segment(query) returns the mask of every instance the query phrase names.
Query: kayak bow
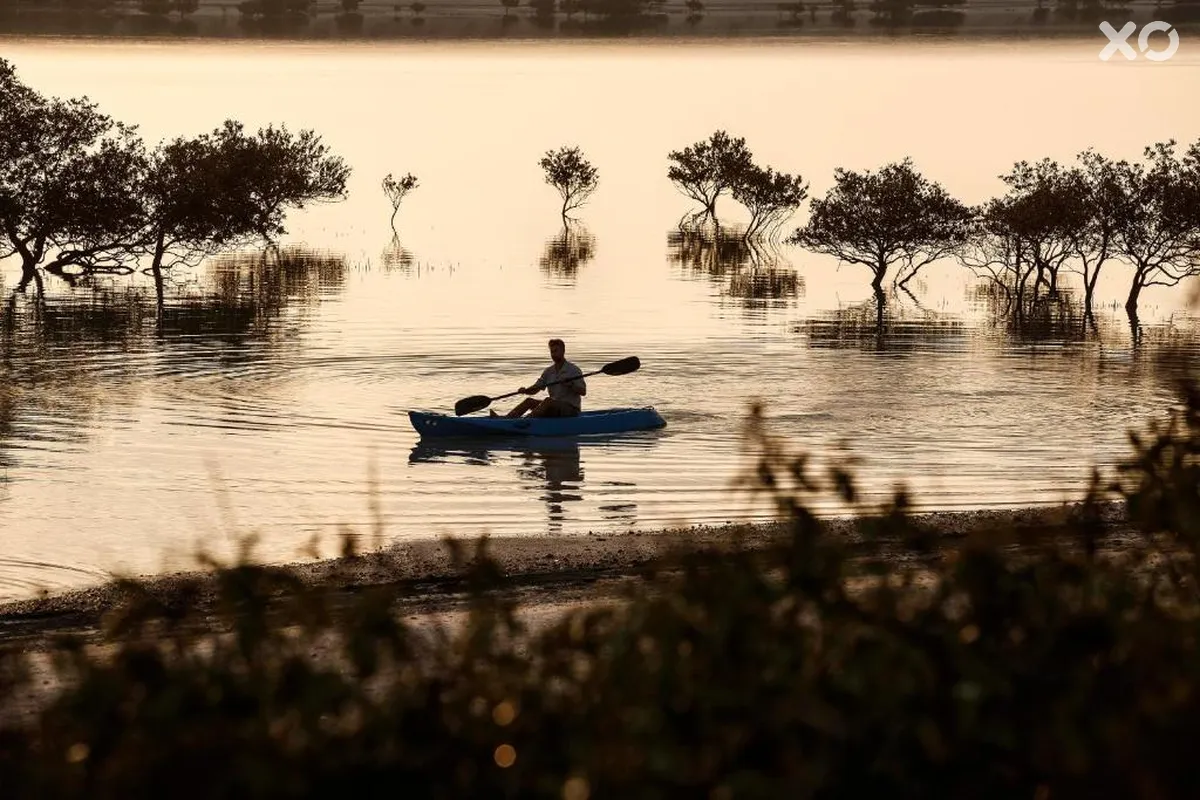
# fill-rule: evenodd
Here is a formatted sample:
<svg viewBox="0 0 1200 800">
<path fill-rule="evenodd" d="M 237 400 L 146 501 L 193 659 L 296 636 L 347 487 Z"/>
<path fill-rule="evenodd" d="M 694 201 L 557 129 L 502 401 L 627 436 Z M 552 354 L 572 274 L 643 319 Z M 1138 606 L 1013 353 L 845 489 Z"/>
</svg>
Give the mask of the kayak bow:
<svg viewBox="0 0 1200 800">
<path fill-rule="evenodd" d="M 653 407 L 619 408 L 584 412 L 574 417 L 513 418 L 484 416 L 476 417 L 455 417 L 437 413 L 409 411 L 410 421 L 422 438 L 489 436 L 568 436 L 617 433 L 665 427 L 666 422 Z"/>
</svg>

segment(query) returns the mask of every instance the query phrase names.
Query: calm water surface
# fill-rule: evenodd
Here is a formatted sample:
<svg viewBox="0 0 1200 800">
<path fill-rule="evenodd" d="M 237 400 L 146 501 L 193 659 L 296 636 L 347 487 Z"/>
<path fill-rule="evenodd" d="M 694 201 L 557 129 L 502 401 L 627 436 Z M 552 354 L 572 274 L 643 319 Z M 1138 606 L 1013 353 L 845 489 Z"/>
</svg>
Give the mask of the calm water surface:
<svg viewBox="0 0 1200 800">
<path fill-rule="evenodd" d="M 873 168 L 905 156 L 968 203 L 1003 191 L 997 176 L 1018 159 L 1069 158 L 1087 146 L 1130 159 L 1155 139 L 1200 137 L 1200 111 L 1178 99 L 1196 93 L 1200 60 L 1184 47 L 1170 63 L 1100 63 L 1097 42 L 904 45 L 850 43 L 712 46 L 111 44 L 6 39 L 0 49 L 30 84 L 50 95 L 90 95 L 106 112 L 139 126 L 148 140 L 209 130 L 228 118 L 315 128 L 354 168 L 348 201 L 295 212 L 281 253 L 221 258 L 194 272 L 172 274 L 161 314 L 145 278 L 114 278 L 71 290 L 48 276 L 45 297 L 13 294 L 18 265 L 0 263 L 0 381 L 0 598 L 91 582 L 111 570 L 184 569 L 198 547 L 228 553 L 233 529 L 254 529 L 264 558 L 291 561 L 316 534 L 331 551 L 339 526 L 371 532 L 373 481 L 387 540 L 445 534 L 533 535 L 657 527 L 764 515 L 727 486 L 743 464 L 738 427 L 751 397 L 767 400 L 776 429 L 798 446 L 825 452 L 844 439 L 864 460 L 863 475 L 877 491 L 907 477 L 926 508 L 958 508 L 1054 502 L 1079 493 L 1091 463 L 1111 464 L 1126 452 L 1125 432 L 1172 407 L 1171 380 L 1197 352 L 1185 288 L 1143 294 L 1143 343 L 1135 349 L 1122 311 L 1128 271 L 1115 265 L 1101 281 L 1098 332 L 1087 337 L 1069 308 L 1053 323 L 1015 331 L 997 319 L 973 276 L 952 265 L 935 265 L 891 304 L 880 335 L 865 271 L 788 248 L 757 255 L 680 240 L 675 223 L 689 207 L 665 178 L 666 154 L 722 128 L 745 137 L 760 162 L 803 175 L 823 194 L 836 167 Z M 420 446 L 403 412 L 410 408 L 449 409 L 464 394 L 510 392 L 541 372 L 549 336 L 566 338 L 569 357 L 586 370 L 635 353 L 645 366 L 631 377 L 590 379 L 590 407 L 655 404 L 670 423 L 664 431 L 590 443 L 485 448 Z M 563 232 L 554 191 L 542 183 L 537 161 L 545 149 L 577 143 L 600 170 L 600 188 L 573 230 Z M 402 207 L 394 240 L 380 178 L 413 171 L 422 183 Z M 720 212 L 736 224 L 737 208 L 726 198 Z"/>
</svg>

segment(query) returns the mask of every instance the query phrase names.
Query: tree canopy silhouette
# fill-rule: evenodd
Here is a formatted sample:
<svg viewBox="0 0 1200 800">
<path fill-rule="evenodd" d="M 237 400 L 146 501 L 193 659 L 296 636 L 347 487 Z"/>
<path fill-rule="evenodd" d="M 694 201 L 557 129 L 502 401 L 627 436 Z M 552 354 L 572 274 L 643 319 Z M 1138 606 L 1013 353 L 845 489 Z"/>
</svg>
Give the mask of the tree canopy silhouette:
<svg viewBox="0 0 1200 800">
<path fill-rule="evenodd" d="M 19 256 L 26 281 L 38 264 L 55 271 L 72 264 L 87 263 L 137 234 L 140 210 L 137 188 L 143 171 L 144 155 L 134 128 L 117 123 L 86 98 L 64 100 L 47 98 L 20 82 L 12 65 L 0 57 L 0 183 L 0 256 Z"/>
<path fill-rule="evenodd" d="M 732 187 L 732 196 L 749 211 L 751 216 L 745 234 L 747 238 L 756 238 L 765 233 L 773 237 L 775 232 L 807 197 L 809 189 L 801 176 L 778 172 L 771 168 L 751 164 L 739 171 Z"/>
<path fill-rule="evenodd" d="M 403 199 L 414 189 L 419 185 L 418 179 L 412 173 L 408 173 L 398 180 L 394 178 L 392 174 L 388 173 L 383 180 L 381 185 L 384 192 L 393 206 L 393 210 L 390 220 L 391 227 L 395 233 L 395 219 Z"/>
<path fill-rule="evenodd" d="M 539 163 L 545 174 L 545 182 L 559 191 L 563 201 L 561 212 L 565 220 L 569 211 L 577 208 L 587 201 L 598 186 L 598 171 L 583 155 L 580 148 L 563 146 L 556 151 L 547 151 Z"/>
<path fill-rule="evenodd" d="M 1170 140 L 1145 148 L 1146 164 L 1132 164 L 1123 161 L 1116 164 L 1114 179 L 1120 199 L 1116 218 L 1114 244 L 1117 252 L 1135 270 L 1125 306 L 1129 314 L 1135 317 L 1141 292 L 1147 286 L 1174 286 L 1187 277 L 1200 274 L 1200 140 L 1192 144 L 1180 157 L 1175 155 L 1176 141 Z"/>
<path fill-rule="evenodd" d="M 717 200 L 723 192 L 734 188 L 740 174 L 752 166 L 752 155 L 747 146 L 744 138 L 734 138 L 722 129 L 711 135 L 708 139 L 669 153 L 668 177 L 684 195 L 703 205 L 703 213 L 715 217 Z"/>
<path fill-rule="evenodd" d="M 259 240 L 272 243 L 285 232 L 285 214 L 315 201 L 343 198 L 350 168 L 309 129 L 292 134 L 284 127 L 267 126 L 250 135 L 239 122 L 229 120 L 209 134 L 163 142 L 149 153 L 133 127 L 114 121 L 85 98 L 68 100 L 48 99 L 19 81 L 10 63 L 0 60 L 0 169 L 0 257 L 19 255 L 26 279 L 38 268 L 61 275 L 68 267 L 83 271 L 130 270 L 145 257 L 152 272 L 227 247 Z"/>
<path fill-rule="evenodd" d="M 873 271 L 872 286 L 878 294 L 889 269 L 898 267 L 897 282 L 902 287 L 925 265 L 953 253 L 968 240 L 974 216 L 970 209 L 947 193 L 940 184 L 927 179 L 915 170 L 909 158 L 874 172 L 867 170 L 860 173 L 839 168 L 835 173 L 835 184 L 823 198 L 812 198 L 810 222 L 794 232 L 788 240 L 812 251 L 834 256 L 841 261 L 865 265 Z"/>
<path fill-rule="evenodd" d="M 1051 293 L 1056 293 L 1058 272 L 1072 255 L 1091 218 L 1086 180 L 1080 172 L 1067 169 L 1055 161 L 1044 159 L 1036 164 L 1017 162 L 1009 173 L 999 177 L 1009 188 L 1005 195 L 989 200 L 977 209 L 979 224 L 963 254 L 964 263 L 993 282 L 1008 297 L 1015 297 L 1018 309 L 1023 309 L 1026 298 L 1036 298 L 1039 288 L 1044 284 Z"/>
<path fill-rule="evenodd" d="M 340 159 L 329 156 L 328 149 L 311 130 L 292 135 L 286 129 L 269 127 L 248 136 L 240 122 L 229 121 L 211 133 L 189 139 L 179 138 L 160 146 L 151 156 L 141 194 L 145 218 L 144 234 L 140 243 L 149 250 L 153 270 L 222 248 L 261 240 L 270 243 L 285 232 L 283 217 L 289 208 L 301 208 L 313 200 L 341 198 L 350 169 Z"/>
</svg>

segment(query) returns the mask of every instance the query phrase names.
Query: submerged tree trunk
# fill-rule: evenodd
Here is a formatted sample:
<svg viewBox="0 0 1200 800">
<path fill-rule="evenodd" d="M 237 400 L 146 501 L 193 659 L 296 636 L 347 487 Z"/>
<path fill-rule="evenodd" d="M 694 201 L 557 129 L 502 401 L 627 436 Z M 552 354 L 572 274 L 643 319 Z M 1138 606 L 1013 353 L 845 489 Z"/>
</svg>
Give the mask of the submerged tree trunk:
<svg viewBox="0 0 1200 800">
<path fill-rule="evenodd" d="M 15 288 L 15 292 L 24 293 L 31 282 L 34 284 L 37 296 L 41 297 L 44 292 L 44 287 L 41 276 L 36 267 L 26 268 L 23 263 L 22 277 Z"/>
<path fill-rule="evenodd" d="M 1093 305 L 1095 289 L 1100 269 L 1098 264 L 1089 276 L 1086 266 L 1084 272 L 1084 281 L 1085 295 L 1084 299 L 1085 311 L 1085 315 L 1090 317 L 1093 312 Z"/>
<path fill-rule="evenodd" d="M 151 271 L 154 281 L 156 297 L 156 308 L 158 325 L 161 330 L 164 308 L 164 285 L 162 267 L 162 263 L 165 253 L 165 233 L 160 231 L 155 242 L 155 248 L 151 266 Z"/>
<path fill-rule="evenodd" d="M 25 288 L 32 281 L 36 279 L 37 275 L 37 270 L 36 265 L 30 263 L 22 259 L 22 275 L 18 287 L 23 292 Z"/>
<path fill-rule="evenodd" d="M 1018 315 L 1022 314 L 1025 306 L 1027 282 L 1031 272 L 1021 272 L 1020 262 L 1018 259 L 1018 284 L 1016 288 L 1016 298 L 1018 310 Z M 1036 300 L 1036 290 L 1037 284 L 1035 281 L 1034 294 Z"/>
<path fill-rule="evenodd" d="M 157 328 L 161 334 L 163 327 L 163 319 L 165 306 L 164 297 L 164 283 L 162 271 L 160 266 L 156 265 L 152 267 L 152 273 L 154 282 L 156 299 L 156 318 Z"/>
<path fill-rule="evenodd" d="M 881 287 L 876 286 L 874 292 L 876 307 L 876 349 L 882 352 L 886 347 L 885 320 L 885 313 L 886 297 Z"/>
<path fill-rule="evenodd" d="M 1144 273 L 1140 267 L 1136 272 L 1129 292 L 1125 306 L 1126 310 L 1132 317 L 1136 317 L 1140 294 L 1144 286 L 1143 282 L 1144 278 Z"/>
<path fill-rule="evenodd" d="M 15 232 L 10 229 L 9 236 L 14 242 L 16 253 L 21 257 L 22 275 L 19 285 L 24 289 L 31 281 L 38 281 L 40 286 L 40 279 L 38 275 L 38 266 L 44 255 L 45 239 L 34 240 L 32 248 L 28 241 L 20 241 Z"/>
<path fill-rule="evenodd" d="M 1019 319 L 1022 314 L 1025 301 L 1025 287 L 1027 276 L 1023 269 L 1022 248 L 1020 239 L 1018 237 L 1014 242 L 1013 283 L 1012 292 L 1015 296 L 1016 315 Z"/>
<path fill-rule="evenodd" d="M 886 276 L 887 264 L 877 264 L 874 268 L 874 278 L 871 285 L 877 299 L 881 299 L 883 296 L 882 284 Z"/>
</svg>

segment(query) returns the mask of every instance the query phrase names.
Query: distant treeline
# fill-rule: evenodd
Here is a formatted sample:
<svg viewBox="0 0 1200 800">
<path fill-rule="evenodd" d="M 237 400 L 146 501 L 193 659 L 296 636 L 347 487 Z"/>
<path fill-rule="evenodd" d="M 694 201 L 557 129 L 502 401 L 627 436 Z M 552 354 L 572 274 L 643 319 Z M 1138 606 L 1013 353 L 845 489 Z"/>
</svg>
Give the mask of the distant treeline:
<svg viewBox="0 0 1200 800">
<path fill-rule="evenodd" d="M 809 220 L 786 237 L 786 242 L 869 269 L 873 289 L 881 301 L 886 279 L 903 289 L 926 265 L 953 258 L 993 285 L 1019 309 L 1043 292 L 1057 296 L 1063 273 L 1077 273 L 1083 281 L 1085 314 L 1091 316 L 1097 282 L 1104 267 L 1119 263 L 1132 271 L 1125 309 L 1135 318 L 1141 291 L 1150 286 L 1173 286 L 1200 273 L 1200 139 L 1181 151 L 1173 140 L 1146 147 L 1141 161 L 1115 160 L 1089 149 L 1078 154 L 1075 164 L 1064 165 L 1052 159 L 1018 162 L 1001 179 L 1008 192 L 972 207 L 951 196 L 941 185 L 920 174 L 908 158 L 873 171 L 835 170 L 834 184 L 823 197 L 810 198 Z M 716 202 L 726 193 L 743 206 L 750 218 L 741 235 L 744 240 L 776 240 L 779 230 L 808 197 L 808 185 L 802 177 L 757 164 L 744 140 L 719 130 L 709 138 L 668 154 L 667 176 L 681 192 L 701 207 L 679 223 L 685 233 L 721 235 Z"/>
<path fill-rule="evenodd" d="M 352 17 L 373 6 L 409 15 L 413 21 L 422 21 L 431 4 L 422 1 L 373 3 L 362 0 L 335 0 L 319 3 L 315 0 L 87 0 L 0 0 L 0 10 L 59 10 L 69 12 L 116 13 L 140 15 L 152 18 L 186 18 L 206 7 L 237 10 L 241 18 L 248 21 L 287 21 L 295 27 L 324 11 Z M 493 7 L 502 12 L 505 22 L 515 22 L 521 17 L 513 12 L 526 7 L 532 20 L 541 27 L 552 26 L 556 17 L 564 18 L 564 31 L 581 22 L 614 23 L 625 26 L 663 21 L 670 12 L 684 14 L 689 23 L 699 22 L 712 8 L 750 13 L 773 7 L 769 4 L 735 4 L 690 0 L 497 0 Z M 852 28 L 865 11 L 871 25 L 892 28 L 911 26 L 955 27 L 963 22 L 963 9 L 991 9 L 997 4 L 967 0 L 835 0 L 822 2 L 787 1 L 773 4 L 781 26 L 799 28 L 825 14 L 831 23 Z M 1129 3 L 1118 0 L 1027 0 L 1013 5 L 1030 7 L 1032 22 L 1047 22 L 1052 18 L 1066 22 L 1099 20 L 1115 13 L 1129 13 Z M 1155 17 L 1177 22 L 1200 19 L 1200 3 L 1195 0 L 1174 0 L 1156 5 Z M 491 3 L 451 3 L 446 7 L 476 9 Z M 434 11 L 441 4 L 433 2 Z"/>
<path fill-rule="evenodd" d="M 18 79 L 12 65 L 0 61 L 0 260 L 14 256 L 22 265 L 21 290 L 44 271 L 61 276 L 143 270 L 159 276 L 162 270 L 284 234 L 285 211 L 316 201 L 343 198 L 350 168 L 310 130 L 296 134 L 272 126 L 251 135 L 233 120 L 208 135 L 171 140 L 148 150 L 134 128 L 111 119 L 86 99 L 61 100 L 44 97 Z M 1083 279 L 1086 311 L 1090 316 L 1098 277 L 1108 264 L 1123 264 L 1132 274 L 1125 307 L 1134 318 L 1142 290 L 1151 286 L 1172 286 L 1200 273 L 1200 139 L 1179 153 L 1174 140 L 1148 146 L 1141 161 L 1114 160 L 1089 149 L 1068 166 L 1049 159 L 1017 163 L 1002 179 L 1008 192 L 974 207 L 963 204 L 905 160 L 862 172 L 837 169 L 827 194 L 810 199 L 810 218 L 787 237 L 789 243 L 868 268 L 878 298 L 887 279 L 902 288 L 932 261 L 955 258 L 1021 306 L 1041 292 L 1057 295 L 1062 274 L 1075 272 Z M 756 163 L 744 140 L 719 130 L 709 138 L 668 154 L 667 179 L 701 207 L 681 223 L 683 229 L 717 225 L 717 201 L 726 193 L 745 208 L 750 218 L 742 236 L 748 240 L 772 240 L 809 195 L 805 179 Z M 599 173 L 576 146 L 547 151 L 539 163 L 547 182 L 561 192 L 563 220 L 595 193 Z M 409 172 L 398 180 L 389 175 L 382 182 L 395 216 L 404 197 L 419 185 Z"/>
<path fill-rule="evenodd" d="M 1043 288 L 1056 294 L 1061 272 L 1078 272 L 1084 284 L 1086 312 L 1091 312 L 1097 278 L 1108 263 L 1120 263 L 1133 271 L 1125 308 L 1135 316 L 1141 291 L 1149 286 L 1173 286 L 1200 273 L 1200 139 L 1179 154 L 1174 140 L 1146 147 L 1143 161 L 1113 160 L 1090 149 L 1079 154 L 1075 165 L 1063 165 L 1051 159 L 1018 162 L 1002 179 L 1008 192 L 971 208 L 950 196 L 940 185 L 919 174 L 909 160 L 862 172 L 837 169 L 833 186 L 823 198 L 812 198 L 810 220 L 787 237 L 790 243 L 869 268 L 876 293 L 890 275 L 901 288 L 932 261 L 953 256 L 1020 303 Z M 672 178 L 686 194 L 702 201 L 710 215 L 721 188 L 746 182 L 762 186 L 743 143 L 720 132 L 707 141 L 672 155 Z M 792 202 L 763 186 L 761 192 L 774 207 Z"/>
</svg>

